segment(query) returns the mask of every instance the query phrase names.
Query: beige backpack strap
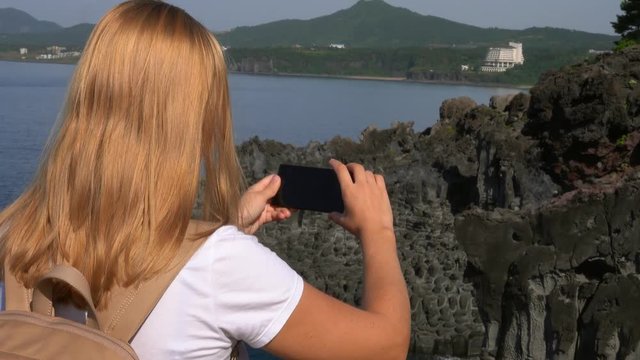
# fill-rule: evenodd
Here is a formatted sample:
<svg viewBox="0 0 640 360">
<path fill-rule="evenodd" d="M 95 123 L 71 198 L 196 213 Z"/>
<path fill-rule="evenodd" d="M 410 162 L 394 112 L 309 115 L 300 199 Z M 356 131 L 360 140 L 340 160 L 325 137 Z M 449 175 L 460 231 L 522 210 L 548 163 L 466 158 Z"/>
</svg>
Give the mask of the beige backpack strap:
<svg viewBox="0 0 640 360">
<path fill-rule="evenodd" d="M 103 331 L 110 335 L 123 341 L 130 342 L 159 301 L 162 296 L 183 267 L 206 240 L 207 236 L 196 236 L 214 228 L 211 225 L 203 222 L 191 221 L 184 241 L 178 253 L 168 268 L 169 270 L 142 284 L 138 288 L 114 289 L 109 299 L 109 305 L 106 311 L 98 312 L 98 318 L 104 327 Z"/>
<path fill-rule="evenodd" d="M 42 315 L 53 315 L 53 289 L 54 281 L 62 282 L 68 285 L 78 294 L 83 298 L 87 310 L 86 325 L 96 329 L 101 330 L 96 317 L 97 312 L 92 298 L 90 286 L 82 273 L 73 267 L 65 265 L 57 265 L 50 271 L 41 277 L 34 288 L 33 299 L 31 306 L 33 311 Z"/>
<path fill-rule="evenodd" d="M 30 311 L 31 295 L 30 291 L 23 286 L 10 271 L 8 264 L 4 263 L 5 302 L 5 310 L 26 311 Z"/>
</svg>

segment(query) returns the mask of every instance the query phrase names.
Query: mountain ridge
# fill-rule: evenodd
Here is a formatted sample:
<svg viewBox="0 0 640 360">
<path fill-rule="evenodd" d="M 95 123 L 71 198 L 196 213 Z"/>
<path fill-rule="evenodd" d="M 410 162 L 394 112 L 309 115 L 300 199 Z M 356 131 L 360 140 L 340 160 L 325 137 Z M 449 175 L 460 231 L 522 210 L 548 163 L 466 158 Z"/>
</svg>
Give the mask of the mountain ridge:
<svg viewBox="0 0 640 360">
<path fill-rule="evenodd" d="M 504 44 L 509 41 L 526 41 L 532 46 L 543 46 L 557 37 L 571 46 L 584 46 L 591 43 L 598 45 L 615 41 L 618 37 L 574 30 L 546 27 L 535 27 L 522 30 L 515 30 L 495 28 L 485 28 L 466 24 L 431 15 L 423 15 L 405 8 L 395 7 L 381 0 L 361 0 L 349 8 L 340 10 L 330 14 L 307 20 L 281 20 L 254 26 L 242 26 L 216 35 L 225 46 L 245 48 L 303 46 L 327 46 L 332 43 L 343 43 L 351 47 L 367 47 L 371 48 L 384 47 L 447 46 L 490 46 Z"/>
<path fill-rule="evenodd" d="M 41 20 L 36 19 L 36 18 L 24 11 L 10 7 L 6 8 L 0 8 L 0 34 L 13 34 L 36 33 L 40 33 L 52 31 L 61 30 L 63 27 L 54 22 Z"/>
</svg>

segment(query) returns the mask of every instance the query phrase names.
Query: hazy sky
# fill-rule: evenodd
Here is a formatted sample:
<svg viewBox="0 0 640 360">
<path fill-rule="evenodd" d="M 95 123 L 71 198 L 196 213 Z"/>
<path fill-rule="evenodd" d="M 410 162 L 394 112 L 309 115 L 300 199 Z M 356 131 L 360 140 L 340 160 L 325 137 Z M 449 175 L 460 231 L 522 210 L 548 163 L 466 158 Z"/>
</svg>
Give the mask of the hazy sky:
<svg viewBox="0 0 640 360">
<path fill-rule="evenodd" d="M 391 4 L 407 8 L 425 15 L 433 15 L 469 24 L 485 27 L 496 27 L 518 29 L 534 26 L 552 26 L 601 33 L 614 34 L 610 24 L 620 12 L 618 0 L 426 0 L 386 0 Z M 169 0 L 169 2 L 184 8 L 212 30 L 224 30 L 243 25 L 254 25 L 281 19 L 307 19 L 328 14 L 352 5 L 358 0 Z M 64 26 L 69 26 L 84 22 L 95 23 L 106 10 L 121 1 L 118 0 L 0 0 L 0 7 L 14 7 L 28 12 L 39 19 L 54 21 Z"/>
</svg>

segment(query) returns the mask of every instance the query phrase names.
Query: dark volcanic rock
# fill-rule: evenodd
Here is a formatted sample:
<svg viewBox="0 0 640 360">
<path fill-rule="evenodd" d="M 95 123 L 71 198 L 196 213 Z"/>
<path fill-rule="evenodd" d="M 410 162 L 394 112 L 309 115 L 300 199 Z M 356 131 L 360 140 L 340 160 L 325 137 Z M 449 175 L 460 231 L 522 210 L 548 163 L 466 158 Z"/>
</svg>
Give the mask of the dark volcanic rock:
<svg viewBox="0 0 640 360">
<path fill-rule="evenodd" d="M 447 122 L 451 120 L 458 120 L 462 118 L 468 111 L 477 106 L 477 103 L 472 99 L 468 97 L 460 97 L 458 98 L 450 99 L 443 102 L 440 108 L 440 122 Z"/>
<path fill-rule="evenodd" d="M 636 255 L 640 249 L 640 219 L 636 219 L 637 205 L 640 200 L 640 181 L 633 180 L 615 189 L 604 192 L 588 189 L 572 192 L 533 212 L 526 213 L 507 210 L 488 212 L 477 210 L 468 212 L 456 218 L 456 237 L 463 247 L 468 257 L 470 271 L 467 278 L 473 281 L 479 291 L 477 297 L 483 318 L 495 330 L 488 332 L 488 344 L 492 345 L 500 358 L 541 358 L 586 359 L 588 353 L 608 358 L 607 347 L 599 343 L 600 339 L 616 342 L 625 341 L 633 346 L 613 352 L 624 358 L 633 355 L 639 340 L 636 319 L 637 307 L 629 307 L 630 302 L 639 301 Z M 614 290 L 615 284 L 623 285 L 625 290 Z M 601 315 L 606 310 L 607 316 Z"/>
<path fill-rule="evenodd" d="M 531 103 L 528 115 L 530 120 L 525 129 L 526 134 L 540 141 L 546 170 L 553 175 L 555 180 L 568 189 L 577 187 L 582 182 L 591 180 L 619 170 L 623 167 L 629 165 L 629 153 L 636 148 L 640 139 L 639 129 L 640 125 L 640 86 L 638 82 L 640 75 L 640 48 L 630 48 L 620 55 L 601 56 L 591 64 L 578 65 L 544 75 L 538 85 L 531 89 Z"/>
<path fill-rule="evenodd" d="M 515 96 L 514 94 L 509 94 L 511 95 L 500 95 L 492 96 L 490 100 L 489 105 L 492 109 L 497 110 L 502 112 L 506 111 L 507 108 Z"/>
<path fill-rule="evenodd" d="M 394 211 L 399 254 L 410 292 L 412 313 L 412 352 L 422 359 L 435 355 L 490 359 L 640 359 L 640 216 L 637 209 L 640 202 L 640 129 L 640 49 L 634 48 L 545 75 L 531 93 L 493 99 L 490 106 L 479 106 L 467 98 L 452 99 L 442 104 L 440 121 L 430 129 L 415 133 L 411 124 L 399 123 L 389 129 L 366 128 L 358 142 L 338 137 L 327 142 L 298 147 L 255 138 L 238 146 L 242 164 L 250 182 L 276 170 L 282 162 L 326 167 L 329 158 L 359 162 L 385 176 Z M 356 240 L 319 214 L 306 214 L 301 227 L 293 220 L 263 228 L 258 236 L 315 286 L 357 306 L 361 298 L 361 254 Z"/>
</svg>

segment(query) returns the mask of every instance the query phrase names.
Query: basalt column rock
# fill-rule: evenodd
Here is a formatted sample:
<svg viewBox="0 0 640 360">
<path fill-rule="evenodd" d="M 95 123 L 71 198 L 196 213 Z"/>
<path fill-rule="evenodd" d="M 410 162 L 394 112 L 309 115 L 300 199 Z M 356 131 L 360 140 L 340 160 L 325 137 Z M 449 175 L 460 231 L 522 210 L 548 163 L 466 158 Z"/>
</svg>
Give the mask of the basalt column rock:
<svg viewBox="0 0 640 360">
<path fill-rule="evenodd" d="M 456 219 L 456 237 L 466 251 L 471 271 L 467 273 L 478 291 L 477 298 L 484 322 L 491 325 L 486 338 L 486 351 L 502 359 L 544 359 L 633 358 L 640 355 L 637 351 L 640 341 L 637 331 L 638 308 L 632 304 L 640 303 L 639 278 L 635 266 L 636 259 L 640 246 L 640 221 L 637 217 L 637 205 L 640 200 L 640 183 L 636 180 L 605 192 L 584 189 L 567 194 L 537 211 L 527 212 L 508 210 L 489 212 L 478 210 L 467 212 Z M 614 350 L 610 344 L 618 344 Z"/>
</svg>

